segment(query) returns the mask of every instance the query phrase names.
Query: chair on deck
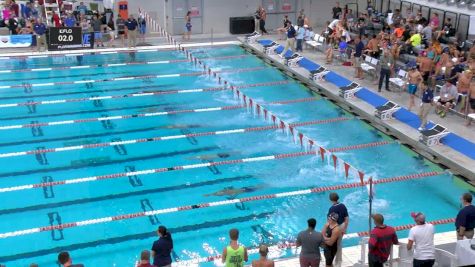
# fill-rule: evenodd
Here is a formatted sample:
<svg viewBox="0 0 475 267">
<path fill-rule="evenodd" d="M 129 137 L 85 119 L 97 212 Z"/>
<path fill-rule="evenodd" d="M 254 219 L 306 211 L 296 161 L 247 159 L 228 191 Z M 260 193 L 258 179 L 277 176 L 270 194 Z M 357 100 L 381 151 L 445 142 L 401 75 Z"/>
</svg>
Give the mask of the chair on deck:
<svg viewBox="0 0 475 267">
<path fill-rule="evenodd" d="M 392 118 L 393 118 L 393 114 L 401 108 L 399 105 L 391 101 L 387 101 L 386 103 L 380 106 L 376 107 L 375 114 L 375 116 L 383 120 L 388 120 Z"/>
<path fill-rule="evenodd" d="M 285 57 L 285 64 L 290 67 L 293 68 L 298 67 L 298 62 L 304 58 L 304 57 L 297 53 L 295 53 L 288 57 Z"/>
<path fill-rule="evenodd" d="M 310 71 L 310 73 L 309 78 L 315 82 L 321 81 L 323 80 L 325 75 L 329 73 L 330 71 L 323 67 L 319 67 L 318 69 Z"/>
<path fill-rule="evenodd" d="M 252 34 L 249 34 L 245 36 L 245 41 L 248 43 L 255 43 L 257 40 L 257 38 L 261 37 L 261 34 L 257 32 L 253 32 Z"/>
<path fill-rule="evenodd" d="M 324 37 L 319 34 L 315 34 L 315 36 L 310 40 L 306 41 L 306 44 L 309 46 L 313 47 L 313 48 L 318 50 L 319 47 L 323 47 L 324 44 L 326 40 L 325 37 Z"/>
<path fill-rule="evenodd" d="M 405 70 L 401 69 L 400 69 L 397 74 L 397 77 L 391 78 L 389 80 L 391 84 L 392 84 L 401 91 L 404 91 L 404 88 L 406 84 L 407 74 L 408 74 Z"/>
<path fill-rule="evenodd" d="M 275 55 L 277 54 L 275 50 L 279 47 L 279 44 L 275 42 L 270 42 L 272 43 L 263 46 L 263 52 L 268 55 Z"/>
<path fill-rule="evenodd" d="M 446 136 L 450 133 L 444 126 L 437 124 L 431 128 L 430 129 L 421 131 L 421 136 L 419 137 L 419 141 L 427 145 L 427 146 L 431 146 L 439 144 L 441 139 Z"/>
<path fill-rule="evenodd" d="M 339 95 L 345 99 L 350 99 L 354 97 L 355 93 L 359 91 L 362 87 L 358 84 L 354 82 L 353 82 L 346 86 L 340 87 L 340 90 Z"/>
</svg>

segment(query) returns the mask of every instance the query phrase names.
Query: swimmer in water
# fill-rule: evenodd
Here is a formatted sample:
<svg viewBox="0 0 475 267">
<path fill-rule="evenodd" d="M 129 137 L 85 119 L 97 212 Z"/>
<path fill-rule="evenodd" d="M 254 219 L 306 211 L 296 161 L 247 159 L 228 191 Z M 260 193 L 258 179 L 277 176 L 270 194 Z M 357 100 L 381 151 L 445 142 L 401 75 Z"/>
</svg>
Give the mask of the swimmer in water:
<svg viewBox="0 0 475 267">
<path fill-rule="evenodd" d="M 204 195 L 205 197 L 214 196 L 225 196 L 229 198 L 227 199 L 233 199 L 236 197 L 240 194 L 244 193 L 248 193 L 256 191 L 259 188 L 257 187 L 252 187 L 254 186 L 249 187 L 235 188 L 232 186 L 228 187 L 226 187 L 223 189 L 210 194 L 206 194 Z"/>
<path fill-rule="evenodd" d="M 213 154 L 201 155 L 188 158 L 193 160 L 195 159 L 205 161 L 210 161 L 216 159 L 222 159 L 227 158 L 231 156 L 231 154 L 237 154 L 235 153 L 216 153 L 218 154 Z"/>
</svg>

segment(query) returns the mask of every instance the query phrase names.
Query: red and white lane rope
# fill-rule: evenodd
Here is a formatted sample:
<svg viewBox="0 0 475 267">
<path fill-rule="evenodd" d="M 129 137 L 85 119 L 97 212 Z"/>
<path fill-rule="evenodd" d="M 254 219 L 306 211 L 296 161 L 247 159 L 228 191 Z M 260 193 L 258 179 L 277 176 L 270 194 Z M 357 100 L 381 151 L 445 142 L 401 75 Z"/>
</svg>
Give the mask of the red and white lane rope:
<svg viewBox="0 0 475 267">
<path fill-rule="evenodd" d="M 154 210 L 142 212 L 97 218 L 51 226 L 46 226 L 27 229 L 9 232 L 0 233 L 0 239 L 42 232 L 104 223 L 108 222 L 125 220 L 142 217 L 196 209 L 200 209 L 219 206 L 233 205 L 237 203 L 243 203 L 264 200 L 283 198 L 295 196 L 299 196 L 351 188 L 366 186 L 369 182 L 368 181 L 361 183 L 359 182 L 339 185 L 319 187 L 308 189 L 271 194 L 254 196 L 236 199 L 188 205 Z M 305 152 L 282 154 L 275 155 L 214 162 L 155 169 L 125 173 L 121 173 L 101 176 L 96 176 L 48 183 L 36 184 L 41 185 L 45 184 L 52 185 L 77 183 L 81 182 L 105 179 L 111 179 L 119 177 L 148 174 L 199 168 L 229 164 L 264 161 L 315 155 L 314 151 Z M 427 172 L 417 174 L 407 175 L 378 180 L 373 182 L 384 183 L 395 182 L 428 177 L 442 174 L 444 172 Z M 29 185 L 32 189 L 36 185 Z M 1 189 L 0 192 L 5 192 Z"/>
<path fill-rule="evenodd" d="M 202 132 L 179 135 L 166 136 L 135 139 L 124 140 L 122 141 L 98 143 L 74 146 L 59 147 L 25 151 L 4 153 L 0 153 L 0 158 L 5 158 L 38 154 L 60 152 L 105 147 L 109 147 L 119 145 L 126 145 L 150 142 L 153 142 L 169 140 L 183 139 L 191 137 L 198 137 L 218 135 L 237 134 L 241 134 L 254 132 L 266 131 L 281 128 L 278 126 L 272 125 L 270 126 L 264 126 L 245 128 L 216 131 Z M 336 148 L 337 150 L 342 151 L 367 147 L 373 147 L 388 144 L 391 142 L 373 142 L 375 143 L 363 144 L 342 148 Z M 351 118 L 344 117 L 336 118 L 334 121 L 326 120 L 307 122 L 302 122 L 308 125 L 313 125 L 344 121 L 343 119 L 348 120 Z"/>
<path fill-rule="evenodd" d="M 256 101 L 245 94 L 236 87 L 232 85 L 229 81 L 223 79 L 218 72 L 214 71 L 199 59 L 193 56 L 193 54 L 185 48 L 169 34 L 166 31 L 164 34 L 167 38 L 170 44 L 174 45 L 177 50 L 183 52 L 187 58 L 190 58 L 190 61 L 196 65 L 198 64 L 206 70 L 207 70 L 209 76 L 215 78 L 219 84 L 223 84 L 231 89 L 236 98 L 243 103 L 243 105 L 248 107 L 248 111 L 267 121 L 270 120 L 275 125 L 280 125 L 283 130 L 289 135 L 294 143 L 300 142 L 302 149 L 309 150 L 315 150 L 321 157 L 324 162 L 326 157 L 328 161 L 332 158 L 335 169 L 340 165 L 342 165 L 342 169 L 344 169 L 346 178 L 348 179 L 350 172 L 360 179 L 362 184 L 364 181 L 365 173 L 357 168 L 342 160 L 334 154 L 334 152 L 330 151 L 322 146 L 317 145 L 316 141 L 310 138 L 285 121 L 280 118 L 264 107 Z"/>
<path fill-rule="evenodd" d="M 192 72 L 190 73 L 162 74 L 163 75 L 144 75 L 140 76 L 120 77 L 103 79 L 91 80 L 82 80 L 59 82 L 41 83 L 25 84 L 27 83 L 21 84 L 0 86 L 0 89 L 18 88 L 33 87 L 39 87 L 52 86 L 74 84 L 99 83 L 105 82 L 122 81 L 143 79 L 147 79 L 170 78 L 177 77 L 198 76 L 203 75 L 203 72 Z M 225 69 L 215 72 L 220 73 L 236 73 L 251 72 L 265 69 L 265 67 L 252 67 L 254 68 L 230 69 Z M 80 68 L 83 66 L 78 66 L 76 67 L 70 67 L 73 68 Z"/>
<path fill-rule="evenodd" d="M 108 67 L 116 67 L 138 65 L 152 65 L 165 64 L 185 62 L 189 61 L 189 59 L 179 59 L 177 60 L 169 60 L 149 61 L 137 62 L 115 63 L 104 64 L 92 65 L 69 66 L 38 68 L 17 69 L 13 70 L 0 70 L 0 74 L 5 73 L 33 72 L 41 72 L 59 70 L 84 69 L 90 69 Z M 233 55 L 231 56 L 211 57 L 205 58 L 201 58 L 201 60 L 223 60 L 240 58 L 249 57 L 249 55 Z"/>
<path fill-rule="evenodd" d="M 117 99 L 124 98 L 142 97 L 159 95 L 178 94 L 195 93 L 210 92 L 228 90 L 224 87 L 215 87 L 213 88 L 208 88 L 186 89 L 169 90 L 146 92 L 134 93 L 122 95 L 116 95 L 102 96 L 79 98 L 50 100 L 30 102 L 10 103 L 4 104 L 0 104 L 0 108 L 7 108 L 23 106 L 41 105 L 60 104 L 64 103 L 81 102 L 103 100 Z M 283 81 L 271 82 L 250 84 L 246 85 L 241 85 L 240 88 L 267 86 L 270 86 L 287 84 L 290 82 L 285 80 Z"/>
<path fill-rule="evenodd" d="M 150 117 L 170 115 L 176 114 L 193 113 L 198 113 L 220 111 L 232 110 L 245 108 L 247 106 L 239 105 L 229 106 L 215 107 L 194 109 L 180 110 L 169 111 L 161 112 L 145 113 L 122 115 L 90 118 L 70 120 L 47 122 L 43 122 L 27 124 L 14 125 L 0 126 L 0 130 L 8 130 L 25 128 L 40 127 L 74 124 L 99 121 L 114 120 L 118 120 L 135 118 Z M 313 97 L 311 98 L 305 98 L 292 100 L 289 103 L 289 100 L 269 102 L 268 104 L 281 104 L 296 103 L 309 102 L 319 100 Z"/>
<path fill-rule="evenodd" d="M 172 266 L 188 266 L 196 264 L 216 261 L 221 259 L 223 255 L 213 255 L 210 256 L 192 259 L 188 260 L 178 261 L 172 264 Z M 269 251 L 276 251 L 289 249 L 296 248 L 296 243 L 290 242 L 284 242 L 269 247 Z M 355 233 L 351 233 L 343 235 L 343 239 L 350 239 L 360 237 L 364 237 L 369 235 L 368 232 L 357 232 Z M 448 219 L 441 219 L 427 222 L 434 225 L 441 225 L 453 223 L 455 222 L 455 218 L 450 218 Z M 416 224 L 408 224 L 394 227 L 395 231 L 399 231 L 411 229 Z M 252 248 L 248 249 L 248 254 L 252 255 L 253 254 L 259 254 L 259 249 L 255 247 Z"/>
</svg>

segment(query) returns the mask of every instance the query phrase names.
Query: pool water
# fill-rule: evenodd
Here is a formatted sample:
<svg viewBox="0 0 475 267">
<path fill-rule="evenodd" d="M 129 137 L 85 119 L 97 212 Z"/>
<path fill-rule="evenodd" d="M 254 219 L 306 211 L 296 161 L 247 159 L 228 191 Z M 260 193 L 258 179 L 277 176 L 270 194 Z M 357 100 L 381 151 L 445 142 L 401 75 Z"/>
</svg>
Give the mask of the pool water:
<svg viewBox="0 0 475 267">
<path fill-rule="evenodd" d="M 11 191 L 3 190 L 17 186 L 76 179 L 101 175 L 297 152 L 301 151 L 300 145 L 292 143 L 288 136 L 280 130 L 272 130 L 170 139 L 40 153 L 14 154 L 20 152 L 133 140 L 264 126 L 270 124 L 241 108 L 201 112 L 180 113 L 184 110 L 233 106 L 240 104 L 229 90 L 177 93 L 171 91 L 220 87 L 215 80 L 199 73 L 203 69 L 188 62 L 146 64 L 150 62 L 186 59 L 182 53 L 174 51 L 161 51 L 127 54 L 85 55 L 78 60 L 76 56 L 5 60 L 0 60 L 1 69 L 18 71 L 0 73 L 2 87 L 0 97 L 0 186 L 0 234 L 33 228 L 74 222 L 111 216 L 318 187 L 343 184 L 358 181 L 354 172 L 346 179 L 341 168 L 335 170 L 332 161 L 322 162 L 320 156 L 306 156 L 266 161 L 239 163 L 93 181 L 83 180 L 74 183 Z M 459 196 L 465 191 L 458 179 L 332 103 L 237 46 L 192 49 L 193 53 L 232 84 L 244 86 L 241 91 L 287 122 L 294 123 L 346 117 L 336 122 L 295 127 L 325 148 L 336 148 L 382 141 L 391 141 L 382 146 L 336 152 L 337 156 L 376 179 L 436 171 L 443 174 L 422 179 L 376 185 L 375 189 L 374 210 L 385 215 L 387 224 L 396 226 L 411 223 L 410 211 L 425 212 L 429 220 L 453 218 L 460 208 Z M 330 203 L 327 192 L 174 212 L 158 215 L 0 238 L 0 263 L 10 266 L 25 266 L 34 262 L 42 266 L 55 266 L 57 252 L 69 250 L 75 261 L 90 266 L 133 266 L 142 250 L 151 248 L 158 225 L 166 225 L 174 235 L 174 260 L 185 260 L 219 254 L 228 242 L 228 230 L 235 227 L 240 230 L 240 242 L 248 246 L 293 241 L 299 231 L 306 228 L 306 219 L 315 216 L 321 229 Z M 365 187 L 337 191 L 350 212 L 349 234 L 368 230 L 368 193 Z M 103 67 L 103 65 L 135 61 L 133 65 Z M 453 225 L 436 226 L 438 232 L 453 230 Z M 159 94 L 133 97 L 129 95 L 145 92 L 163 92 Z M 70 102 L 36 103 L 64 99 L 83 99 Z M 51 71 L 23 71 L 18 70 L 52 67 Z M 312 101 L 289 103 L 284 101 L 304 99 L 314 97 Z M 126 80 L 119 79 L 146 75 L 160 76 Z M 357 244 L 358 239 L 347 239 L 344 246 Z M 282 84 L 252 86 L 281 80 Z M 108 99 L 86 100 L 102 96 L 113 96 Z M 90 68 L 68 69 L 79 64 Z M 146 116 L 121 117 L 135 114 L 150 114 Z M 65 82 L 59 86 L 44 83 Z M 14 106 L 6 105 L 13 103 L 31 103 Z M 407 232 L 399 232 L 401 237 L 407 236 Z M 216 263 L 207 263 L 200 266 L 212 266 Z M 156 114 L 165 111 L 175 114 Z M 74 83 L 89 80 L 97 82 Z M 277 256 L 289 255 L 284 251 Z"/>
</svg>

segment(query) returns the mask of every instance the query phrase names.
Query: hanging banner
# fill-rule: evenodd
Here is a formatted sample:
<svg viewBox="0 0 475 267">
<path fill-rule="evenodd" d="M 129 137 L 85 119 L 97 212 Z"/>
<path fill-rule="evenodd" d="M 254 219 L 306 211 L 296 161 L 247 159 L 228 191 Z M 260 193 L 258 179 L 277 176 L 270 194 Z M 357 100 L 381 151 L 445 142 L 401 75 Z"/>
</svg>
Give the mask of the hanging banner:
<svg viewBox="0 0 475 267">
<path fill-rule="evenodd" d="M 33 42 L 33 35 L 7 35 L 5 36 L 0 36 L 0 48 L 13 48 L 24 47 L 28 47 L 32 46 Z"/>
</svg>

